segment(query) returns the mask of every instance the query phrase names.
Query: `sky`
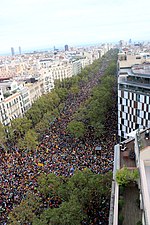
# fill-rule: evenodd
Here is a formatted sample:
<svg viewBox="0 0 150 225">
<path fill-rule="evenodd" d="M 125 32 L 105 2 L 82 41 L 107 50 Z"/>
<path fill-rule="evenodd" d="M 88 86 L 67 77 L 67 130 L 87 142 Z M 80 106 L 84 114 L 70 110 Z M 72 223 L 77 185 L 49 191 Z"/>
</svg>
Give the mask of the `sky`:
<svg viewBox="0 0 150 225">
<path fill-rule="evenodd" d="M 0 9 L 0 54 L 10 52 L 10 48 L 13 47 L 17 53 L 19 45 L 24 50 L 43 48 L 50 48 L 62 46 L 66 44 L 73 46 L 106 42 L 117 42 L 120 40 L 128 41 L 131 37 L 132 41 L 149 40 L 150 38 L 150 15 L 149 11 L 150 7 L 150 0 L 72 0 L 1 0 Z"/>
</svg>

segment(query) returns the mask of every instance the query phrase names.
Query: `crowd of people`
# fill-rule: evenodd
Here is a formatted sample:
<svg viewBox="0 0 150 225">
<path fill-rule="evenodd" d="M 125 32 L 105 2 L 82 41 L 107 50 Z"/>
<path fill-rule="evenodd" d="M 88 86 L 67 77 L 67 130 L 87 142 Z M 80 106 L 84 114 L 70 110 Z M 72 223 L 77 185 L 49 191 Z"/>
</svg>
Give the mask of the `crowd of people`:
<svg viewBox="0 0 150 225">
<path fill-rule="evenodd" d="M 73 115 L 80 106 L 90 95 L 91 89 L 99 82 L 99 77 L 104 73 L 101 71 L 89 82 L 81 87 L 79 94 L 75 98 L 73 94 L 69 95 L 65 103 L 65 107 L 60 114 L 60 116 L 53 121 L 43 135 L 42 140 L 35 150 L 35 151 L 27 149 L 21 150 L 16 147 L 18 146 L 11 146 L 7 152 L 1 149 L 0 156 L 0 225 L 7 225 L 8 215 L 16 205 L 18 205 L 25 196 L 28 191 L 31 191 L 37 194 L 37 179 L 40 174 L 44 172 L 47 173 L 55 173 L 57 176 L 62 175 L 66 177 L 73 175 L 76 169 L 83 170 L 84 168 L 88 168 L 95 173 L 99 174 L 112 170 L 113 166 L 113 150 L 117 137 L 117 118 L 116 105 L 114 104 L 114 110 L 107 114 L 109 116 L 105 124 L 106 134 L 102 135 L 100 139 L 94 137 L 93 131 L 90 126 L 88 131 L 83 138 L 78 139 L 69 134 L 66 129 L 68 124 L 71 120 Z M 91 224 L 95 225 L 102 224 L 108 224 L 109 204 L 107 200 L 104 205 L 102 205 L 103 210 L 96 211 Z M 96 146 L 101 146 L 100 154 L 96 154 L 95 150 Z M 54 205 L 57 201 L 50 200 L 50 207 Z M 115 95 L 114 97 L 114 101 L 115 103 Z"/>
</svg>

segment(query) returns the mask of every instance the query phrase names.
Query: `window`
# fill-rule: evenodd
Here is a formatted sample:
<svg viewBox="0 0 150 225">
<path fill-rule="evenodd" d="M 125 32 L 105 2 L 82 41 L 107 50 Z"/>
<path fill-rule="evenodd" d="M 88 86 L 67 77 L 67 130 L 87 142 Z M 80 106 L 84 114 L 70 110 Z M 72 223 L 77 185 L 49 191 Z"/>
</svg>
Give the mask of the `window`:
<svg viewBox="0 0 150 225">
<path fill-rule="evenodd" d="M 121 124 L 124 124 L 124 120 L 125 119 L 121 118 Z"/>
<path fill-rule="evenodd" d="M 120 104 L 122 104 L 122 98 L 120 98 Z"/>
<path fill-rule="evenodd" d="M 121 108 L 122 111 L 124 111 L 124 105 L 122 105 Z"/>
<path fill-rule="evenodd" d="M 140 94 L 137 94 L 136 97 L 136 101 L 139 102 L 140 102 Z"/>
<path fill-rule="evenodd" d="M 139 118 L 140 114 L 140 110 L 138 109 L 136 109 L 136 116 L 138 116 Z"/>
<path fill-rule="evenodd" d="M 136 124 L 135 127 L 135 129 L 138 129 L 139 128 L 139 124 Z"/>
<path fill-rule="evenodd" d="M 124 133 L 125 132 L 121 131 L 121 137 L 124 137 Z"/>
<path fill-rule="evenodd" d="M 120 130 L 122 130 L 122 125 L 120 123 Z"/>
</svg>

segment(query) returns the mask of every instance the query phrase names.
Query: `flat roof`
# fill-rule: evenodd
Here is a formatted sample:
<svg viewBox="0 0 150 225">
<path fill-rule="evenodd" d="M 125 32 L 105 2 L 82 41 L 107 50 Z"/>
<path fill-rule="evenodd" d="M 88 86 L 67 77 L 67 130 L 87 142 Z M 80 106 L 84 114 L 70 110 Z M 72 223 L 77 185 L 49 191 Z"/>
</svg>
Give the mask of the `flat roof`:
<svg viewBox="0 0 150 225">
<path fill-rule="evenodd" d="M 147 66 L 147 70 L 145 67 L 137 67 L 137 64 L 135 68 L 135 66 L 132 67 L 132 72 L 135 74 L 140 75 L 141 74 L 146 75 L 150 75 L 150 67 L 148 68 Z"/>
</svg>

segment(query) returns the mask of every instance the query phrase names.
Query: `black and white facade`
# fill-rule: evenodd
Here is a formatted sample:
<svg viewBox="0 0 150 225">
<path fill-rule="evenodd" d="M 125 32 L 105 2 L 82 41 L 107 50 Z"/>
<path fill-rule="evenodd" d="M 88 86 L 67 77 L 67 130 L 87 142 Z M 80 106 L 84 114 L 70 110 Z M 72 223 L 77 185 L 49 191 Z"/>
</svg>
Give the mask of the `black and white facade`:
<svg viewBox="0 0 150 225">
<path fill-rule="evenodd" d="M 128 138 L 128 134 L 138 128 L 143 129 L 150 127 L 150 64 L 146 63 L 145 63 L 138 65 L 134 65 L 128 68 L 119 69 L 118 78 L 118 135 L 122 138 Z"/>
</svg>

